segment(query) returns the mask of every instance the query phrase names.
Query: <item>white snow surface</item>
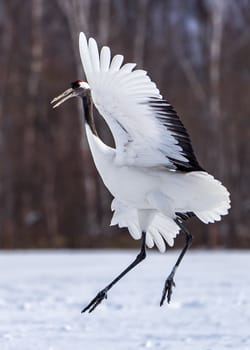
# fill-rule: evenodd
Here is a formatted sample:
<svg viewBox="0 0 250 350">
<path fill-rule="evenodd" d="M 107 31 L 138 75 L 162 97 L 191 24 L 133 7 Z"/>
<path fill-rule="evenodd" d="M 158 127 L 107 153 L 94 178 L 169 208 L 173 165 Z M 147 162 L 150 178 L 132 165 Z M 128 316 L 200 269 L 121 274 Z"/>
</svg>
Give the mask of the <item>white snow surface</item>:
<svg viewBox="0 0 250 350">
<path fill-rule="evenodd" d="M 80 314 L 81 309 L 136 256 L 137 251 L 94 251 L 83 250 L 79 251 L 34 251 L 0 252 L 0 350 L 109 350 L 155 349 L 186 350 L 221 350 L 225 349 L 250 350 L 250 251 L 189 251 L 184 258 L 175 278 L 176 285 L 171 304 L 158 307 L 164 282 L 178 254 L 178 251 L 169 251 L 163 255 L 155 252 L 149 252 L 146 260 L 123 279 L 109 292 L 108 297 L 92 314 Z"/>
</svg>

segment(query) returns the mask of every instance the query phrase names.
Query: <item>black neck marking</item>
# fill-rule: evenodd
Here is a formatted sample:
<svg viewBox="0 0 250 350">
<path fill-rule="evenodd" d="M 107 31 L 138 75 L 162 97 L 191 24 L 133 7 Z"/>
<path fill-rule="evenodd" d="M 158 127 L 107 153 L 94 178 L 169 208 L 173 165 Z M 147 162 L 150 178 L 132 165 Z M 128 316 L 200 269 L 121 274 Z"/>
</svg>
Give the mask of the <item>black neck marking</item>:
<svg viewBox="0 0 250 350">
<path fill-rule="evenodd" d="M 93 102 L 91 96 L 91 92 L 87 90 L 86 95 L 81 96 L 83 103 L 84 112 L 85 116 L 85 121 L 89 126 L 91 130 L 94 135 L 98 136 L 94 120 L 93 113 Z"/>
</svg>

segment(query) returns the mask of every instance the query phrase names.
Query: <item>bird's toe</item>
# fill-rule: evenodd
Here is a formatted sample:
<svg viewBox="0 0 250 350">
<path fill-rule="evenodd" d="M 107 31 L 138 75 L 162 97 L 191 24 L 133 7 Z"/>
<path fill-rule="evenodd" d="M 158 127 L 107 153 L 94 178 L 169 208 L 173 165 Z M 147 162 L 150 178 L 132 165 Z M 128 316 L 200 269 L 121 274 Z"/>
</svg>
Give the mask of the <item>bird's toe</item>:
<svg viewBox="0 0 250 350">
<path fill-rule="evenodd" d="M 173 287 L 177 286 L 176 285 L 175 283 L 172 275 L 170 275 L 165 282 L 164 289 L 163 287 L 162 297 L 160 302 L 160 306 L 162 306 L 166 298 L 167 298 L 167 302 L 170 303 L 172 294 L 173 292 Z"/>
<path fill-rule="evenodd" d="M 107 290 L 105 289 L 101 291 L 100 291 L 92 301 L 81 311 L 83 313 L 87 311 L 90 313 L 101 303 L 103 299 L 107 299 Z"/>
</svg>

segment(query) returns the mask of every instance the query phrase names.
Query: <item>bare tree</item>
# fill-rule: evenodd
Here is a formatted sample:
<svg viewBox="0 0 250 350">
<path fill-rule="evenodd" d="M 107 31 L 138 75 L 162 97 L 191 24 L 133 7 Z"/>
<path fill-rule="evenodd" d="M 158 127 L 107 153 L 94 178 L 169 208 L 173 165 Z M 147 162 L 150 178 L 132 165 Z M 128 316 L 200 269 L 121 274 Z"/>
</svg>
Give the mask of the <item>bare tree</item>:
<svg viewBox="0 0 250 350">
<path fill-rule="evenodd" d="M 26 122 L 24 138 L 24 163 L 29 164 L 34 156 L 35 131 L 34 126 L 34 120 L 36 116 L 37 112 L 37 97 L 39 94 L 39 83 L 41 78 L 43 55 L 43 36 L 42 27 L 43 5 L 43 0 L 31 0 L 31 26 L 32 30 L 31 33 L 30 64 L 29 66 L 30 70 L 27 78 L 28 92 L 29 99 L 28 97 L 27 111 L 25 114 Z"/>
<path fill-rule="evenodd" d="M 210 65 L 209 69 L 210 85 L 209 107 L 210 113 L 210 118 L 214 121 L 210 124 L 213 129 L 212 132 L 214 134 L 216 141 L 216 147 L 214 147 L 215 152 L 214 152 L 211 164 L 217 162 L 218 175 L 222 176 L 222 172 L 225 167 L 223 163 L 224 162 L 223 153 L 223 136 L 221 132 L 222 125 L 222 121 L 223 113 L 221 107 L 221 91 L 220 87 L 221 79 L 221 66 L 222 44 L 224 23 L 227 1 L 225 0 L 215 0 L 209 2 L 209 11 L 211 20 L 211 28 L 210 53 Z"/>
<path fill-rule="evenodd" d="M 110 24 L 111 19 L 110 14 L 111 14 L 110 7 L 111 5 L 110 0 L 101 0 L 99 4 L 99 23 L 98 34 L 100 42 L 104 45 L 107 45 L 109 37 Z"/>
<path fill-rule="evenodd" d="M 136 2 L 138 7 L 137 6 L 136 26 L 136 30 L 134 42 L 134 60 L 137 64 L 139 68 L 143 66 L 145 50 L 146 34 L 147 25 L 147 21 L 149 2 L 148 0 L 140 0 Z"/>
</svg>

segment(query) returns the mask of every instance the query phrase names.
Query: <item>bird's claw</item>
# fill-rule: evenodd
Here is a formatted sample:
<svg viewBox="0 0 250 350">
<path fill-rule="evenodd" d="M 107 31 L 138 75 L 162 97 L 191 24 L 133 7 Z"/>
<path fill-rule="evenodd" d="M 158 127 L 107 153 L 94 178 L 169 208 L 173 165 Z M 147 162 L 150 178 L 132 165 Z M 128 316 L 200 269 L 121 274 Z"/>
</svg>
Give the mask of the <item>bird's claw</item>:
<svg viewBox="0 0 250 350">
<path fill-rule="evenodd" d="M 82 313 L 86 312 L 88 310 L 89 314 L 90 313 L 101 303 L 103 299 L 107 299 L 107 291 L 108 290 L 104 289 L 103 290 L 99 292 L 93 300 L 80 312 Z"/>
<path fill-rule="evenodd" d="M 162 306 L 167 296 L 167 302 L 170 303 L 173 290 L 173 286 L 174 288 L 176 285 L 173 278 L 174 277 L 171 273 L 165 282 L 164 289 L 163 287 L 162 297 L 160 302 L 160 306 Z"/>
</svg>

